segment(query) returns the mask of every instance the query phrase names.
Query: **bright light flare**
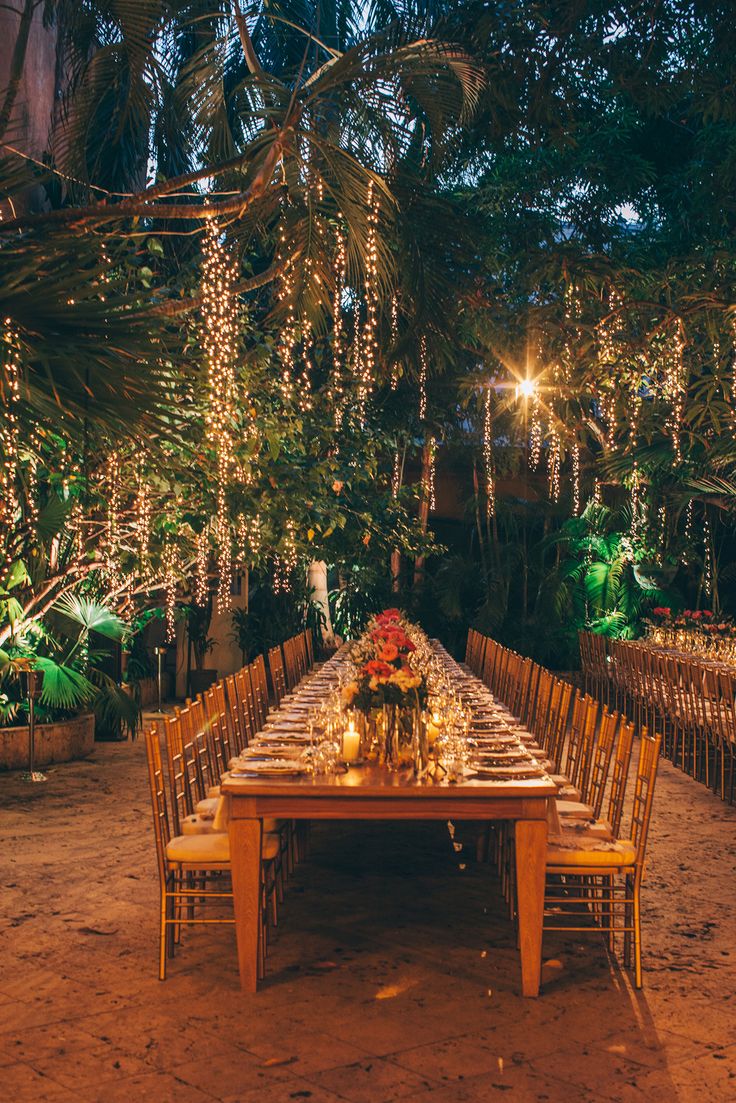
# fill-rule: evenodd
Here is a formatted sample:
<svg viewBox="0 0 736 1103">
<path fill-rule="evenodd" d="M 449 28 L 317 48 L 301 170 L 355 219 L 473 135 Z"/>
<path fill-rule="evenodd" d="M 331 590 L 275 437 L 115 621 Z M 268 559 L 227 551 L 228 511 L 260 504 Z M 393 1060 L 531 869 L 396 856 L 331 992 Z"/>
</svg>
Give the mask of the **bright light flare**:
<svg viewBox="0 0 736 1103">
<path fill-rule="evenodd" d="M 529 378 L 520 380 L 516 387 L 516 392 L 517 398 L 523 398 L 527 400 L 536 396 L 537 384 L 536 380 Z"/>
</svg>

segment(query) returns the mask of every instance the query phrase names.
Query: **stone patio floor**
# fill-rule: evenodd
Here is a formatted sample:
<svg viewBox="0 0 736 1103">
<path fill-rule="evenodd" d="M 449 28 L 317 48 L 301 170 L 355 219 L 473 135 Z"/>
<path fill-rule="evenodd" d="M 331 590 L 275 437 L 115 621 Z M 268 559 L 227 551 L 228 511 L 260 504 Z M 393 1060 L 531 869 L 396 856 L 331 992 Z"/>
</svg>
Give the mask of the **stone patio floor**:
<svg viewBox="0 0 736 1103">
<path fill-rule="evenodd" d="M 311 854 L 290 882 L 278 932 L 270 947 L 267 980 L 257 997 L 244 997 L 238 988 L 232 927 L 189 929 L 165 983 L 157 981 L 158 896 L 143 744 L 98 745 L 90 760 L 49 768 L 47 785 L 25 786 L 17 775 L 0 775 L 0 1084 L 7 1103 L 112 1103 L 116 1102 L 329 1103 L 483 1103 L 487 1101 L 725 1101 L 736 1097 L 736 811 L 666 763 L 661 764 L 644 896 L 645 988 L 639 994 L 595 939 L 545 938 L 545 989 L 538 1001 L 520 999 L 514 939 L 491 868 L 474 863 L 471 845 L 454 854 L 444 825 L 325 824 L 313 828 Z"/>
</svg>

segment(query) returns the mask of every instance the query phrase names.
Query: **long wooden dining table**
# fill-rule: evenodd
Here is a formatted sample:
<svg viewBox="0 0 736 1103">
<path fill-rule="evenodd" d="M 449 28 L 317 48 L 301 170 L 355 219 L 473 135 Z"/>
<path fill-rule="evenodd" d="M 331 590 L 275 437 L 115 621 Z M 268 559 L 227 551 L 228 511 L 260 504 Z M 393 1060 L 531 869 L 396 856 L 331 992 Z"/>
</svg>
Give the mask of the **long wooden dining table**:
<svg viewBox="0 0 736 1103">
<path fill-rule="evenodd" d="M 522 995 L 536 998 L 540 984 L 548 803 L 557 791 L 554 782 L 547 777 L 500 782 L 468 778 L 454 784 L 414 778 L 408 771 L 392 772 L 377 766 L 351 767 L 346 773 L 330 776 L 279 778 L 235 777 L 226 774 L 221 788 L 229 802 L 229 832 L 237 948 L 242 990 L 253 993 L 257 992 L 261 897 L 261 848 L 264 817 L 301 821 L 324 820 L 437 820 L 510 821 L 514 824 L 517 902 Z"/>
</svg>

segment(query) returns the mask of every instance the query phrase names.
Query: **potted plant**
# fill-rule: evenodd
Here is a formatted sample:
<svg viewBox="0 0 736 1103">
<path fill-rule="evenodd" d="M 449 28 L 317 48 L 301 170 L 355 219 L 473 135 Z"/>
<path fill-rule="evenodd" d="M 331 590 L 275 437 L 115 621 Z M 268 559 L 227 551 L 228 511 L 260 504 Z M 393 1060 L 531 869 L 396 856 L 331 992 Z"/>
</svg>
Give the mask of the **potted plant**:
<svg viewBox="0 0 736 1103">
<path fill-rule="evenodd" d="M 205 667 L 205 658 L 213 649 L 216 640 L 208 636 L 212 613 L 212 599 L 210 595 L 205 605 L 201 606 L 190 606 L 187 613 L 187 628 L 189 644 L 194 657 L 194 669 L 189 670 L 189 692 L 194 696 L 204 692 L 217 680 L 218 672 L 216 668 Z"/>
</svg>

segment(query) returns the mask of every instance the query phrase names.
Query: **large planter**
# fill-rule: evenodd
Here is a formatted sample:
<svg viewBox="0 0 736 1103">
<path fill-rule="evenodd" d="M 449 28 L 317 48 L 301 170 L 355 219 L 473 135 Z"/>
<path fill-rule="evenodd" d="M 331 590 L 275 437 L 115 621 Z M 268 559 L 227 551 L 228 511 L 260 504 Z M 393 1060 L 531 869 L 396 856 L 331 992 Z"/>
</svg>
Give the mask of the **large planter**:
<svg viewBox="0 0 736 1103">
<path fill-rule="evenodd" d="M 95 719 L 92 714 L 84 714 L 73 718 L 55 723 L 37 724 L 35 730 L 35 762 L 38 767 L 85 757 L 91 753 L 94 747 Z M 25 769 L 28 764 L 28 725 L 9 728 L 0 728 L 0 770 Z"/>
<path fill-rule="evenodd" d="M 670 563 L 663 566 L 653 563 L 642 562 L 633 564 L 634 577 L 641 588 L 645 590 L 656 591 L 665 589 L 673 582 L 678 570 L 678 565 Z"/>
</svg>

